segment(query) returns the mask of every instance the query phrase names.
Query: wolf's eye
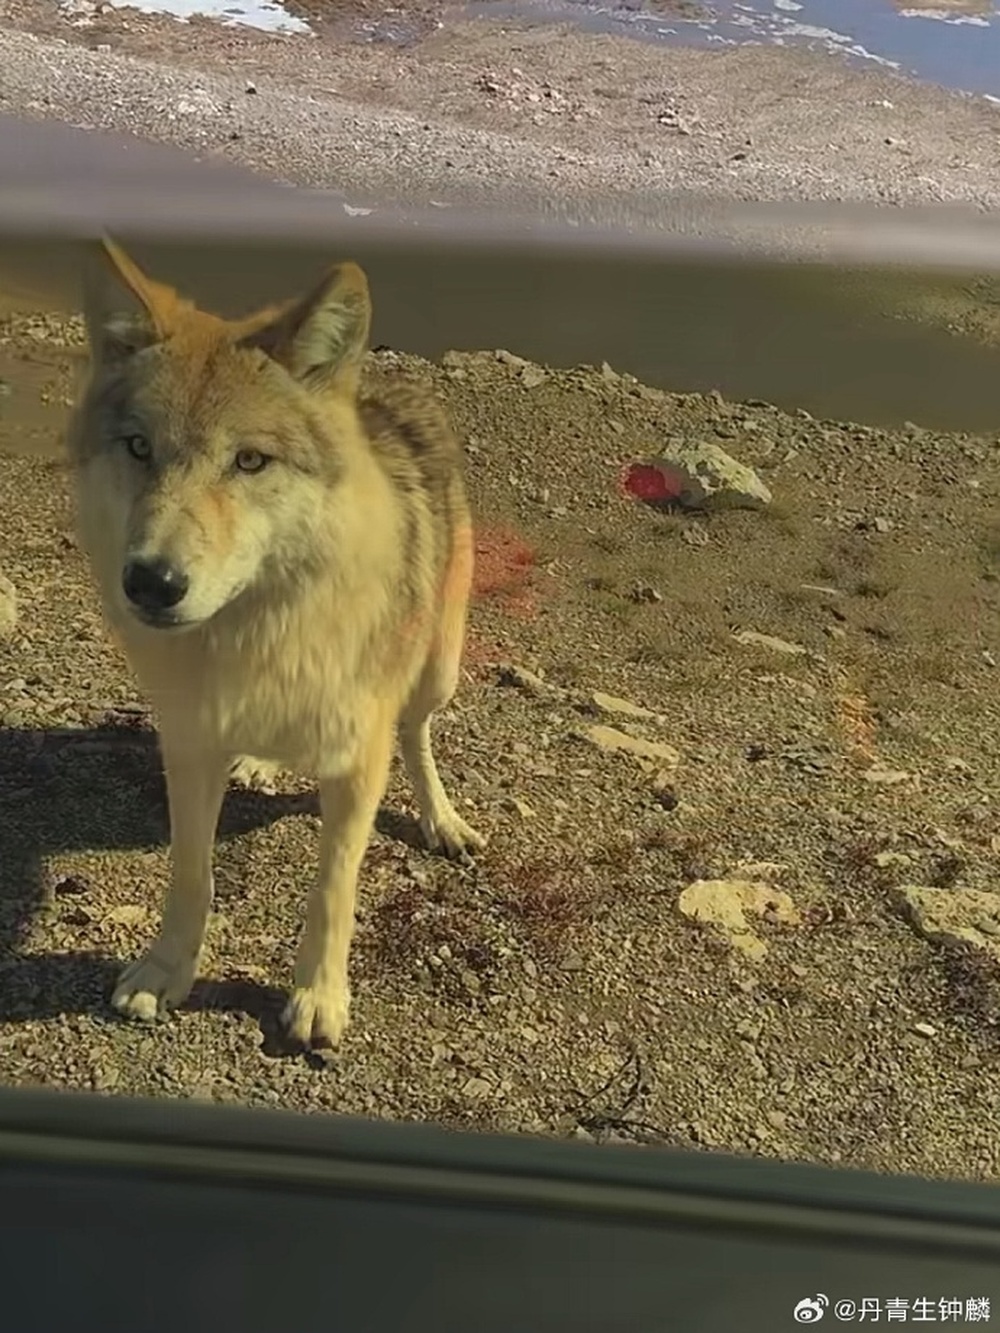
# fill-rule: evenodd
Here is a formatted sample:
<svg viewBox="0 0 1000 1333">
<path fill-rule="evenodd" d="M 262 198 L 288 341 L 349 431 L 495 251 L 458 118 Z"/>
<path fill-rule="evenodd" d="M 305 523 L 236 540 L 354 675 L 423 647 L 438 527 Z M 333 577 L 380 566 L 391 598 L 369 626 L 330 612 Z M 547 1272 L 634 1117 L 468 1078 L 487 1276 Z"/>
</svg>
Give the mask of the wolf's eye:
<svg viewBox="0 0 1000 1333">
<path fill-rule="evenodd" d="M 134 433 L 122 437 L 122 443 L 129 455 L 138 461 L 146 461 L 150 458 L 152 451 L 150 441 L 140 434 Z"/>
<path fill-rule="evenodd" d="M 254 449 L 245 448 L 236 452 L 235 463 L 238 470 L 247 473 L 253 473 L 260 472 L 270 461 L 269 457 Z"/>
</svg>

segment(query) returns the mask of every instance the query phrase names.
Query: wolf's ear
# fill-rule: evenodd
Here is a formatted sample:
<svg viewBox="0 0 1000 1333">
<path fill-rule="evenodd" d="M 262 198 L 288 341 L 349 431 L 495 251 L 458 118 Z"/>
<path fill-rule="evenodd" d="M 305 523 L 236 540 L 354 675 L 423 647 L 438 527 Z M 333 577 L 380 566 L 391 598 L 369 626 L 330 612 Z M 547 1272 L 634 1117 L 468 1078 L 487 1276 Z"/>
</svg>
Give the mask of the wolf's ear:
<svg viewBox="0 0 1000 1333">
<path fill-rule="evenodd" d="M 104 362 L 124 360 L 135 352 L 168 338 L 180 302 L 175 290 L 147 277 L 119 245 L 106 237 L 101 240 L 98 252 L 91 255 L 84 274 L 84 318 L 90 347 L 96 360 Z"/>
<path fill-rule="evenodd" d="M 371 306 L 367 280 L 363 270 L 355 263 L 344 263 L 332 269 L 307 296 L 286 306 L 267 324 L 248 335 L 245 341 L 262 349 L 309 389 L 335 388 L 344 393 L 356 393 L 370 334 Z"/>
</svg>

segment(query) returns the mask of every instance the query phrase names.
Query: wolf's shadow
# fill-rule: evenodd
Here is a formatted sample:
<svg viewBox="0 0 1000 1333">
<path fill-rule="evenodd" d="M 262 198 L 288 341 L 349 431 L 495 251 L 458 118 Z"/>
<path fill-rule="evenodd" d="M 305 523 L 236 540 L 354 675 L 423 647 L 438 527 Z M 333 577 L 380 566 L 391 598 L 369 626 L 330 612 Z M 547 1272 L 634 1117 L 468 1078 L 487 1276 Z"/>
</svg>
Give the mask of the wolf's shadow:
<svg viewBox="0 0 1000 1333">
<path fill-rule="evenodd" d="M 164 846 L 169 836 L 165 785 L 155 734 L 140 715 L 95 728 L 36 729 L 0 728 L 0 1022 L 40 1019 L 68 1013 L 111 1012 L 107 999 L 124 960 L 84 950 L 35 954 L 23 951 L 27 932 L 37 914 L 55 901 L 79 895 L 84 910 L 86 886 L 69 879 L 54 881 L 44 865 L 47 857 L 74 851 L 108 852 Z M 244 883 L 250 871 L 238 835 L 268 826 L 289 814 L 318 814 L 316 792 L 286 795 L 230 788 L 220 818 L 215 857 L 217 887 Z M 276 1032 L 282 992 L 253 982 L 201 981 L 195 987 L 186 1007 L 241 1012 L 259 1021 L 265 1037 Z M 377 824 L 380 831 L 412 843 L 417 837 L 413 822 L 383 808 Z"/>
</svg>

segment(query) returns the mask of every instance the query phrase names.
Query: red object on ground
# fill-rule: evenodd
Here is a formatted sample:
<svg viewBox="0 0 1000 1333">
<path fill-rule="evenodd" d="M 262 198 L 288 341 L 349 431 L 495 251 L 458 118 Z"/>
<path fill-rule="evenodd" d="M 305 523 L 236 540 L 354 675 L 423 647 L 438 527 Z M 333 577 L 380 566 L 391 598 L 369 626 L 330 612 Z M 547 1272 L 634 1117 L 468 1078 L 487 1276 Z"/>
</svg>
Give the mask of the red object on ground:
<svg viewBox="0 0 1000 1333">
<path fill-rule="evenodd" d="M 640 500 L 650 504 L 668 504 L 676 501 L 682 492 L 683 486 L 682 478 L 669 466 L 653 463 L 632 463 L 625 468 L 621 477 L 621 491 L 627 497 Z"/>
<path fill-rule="evenodd" d="M 476 599 L 488 600 L 501 610 L 522 621 L 534 619 L 537 614 L 537 600 L 534 578 L 536 554 L 513 530 L 491 528 L 478 530 L 475 536 L 475 563 L 472 596 Z M 487 641 L 470 632 L 466 639 L 465 660 L 467 669 L 477 676 L 487 666 L 505 658 L 509 653 L 509 648 L 498 641 Z"/>
<path fill-rule="evenodd" d="M 533 618 L 537 610 L 533 585 L 536 554 L 513 530 L 490 529 L 477 532 L 475 543 L 475 565 L 473 597 L 497 599 L 510 613 L 523 618 Z"/>
</svg>

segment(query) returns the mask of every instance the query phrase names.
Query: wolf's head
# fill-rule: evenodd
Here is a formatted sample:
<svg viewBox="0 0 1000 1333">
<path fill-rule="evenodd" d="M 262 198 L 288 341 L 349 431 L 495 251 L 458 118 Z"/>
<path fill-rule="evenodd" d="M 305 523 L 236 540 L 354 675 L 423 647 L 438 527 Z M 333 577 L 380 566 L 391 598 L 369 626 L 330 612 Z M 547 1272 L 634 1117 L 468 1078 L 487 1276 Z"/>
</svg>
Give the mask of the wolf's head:
<svg viewBox="0 0 1000 1333">
<path fill-rule="evenodd" d="M 231 322 L 200 310 L 173 289 L 147 277 L 117 245 L 104 240 L 100 265 L 86 283 L 85 317 L 91 352 L 91 381 L 71 425 L 69 444 L 77 474 L 84 539 L 114 608 L 154 628 L 183 629 L 205 623 L 265 573 L 291 572 L 315 555 L 315 534 L 359 430 L 355 402 L 370 326 L 370 302 L 365 274 L 354 263 L 337 266 L 304 298 Z"/>
</svg>

